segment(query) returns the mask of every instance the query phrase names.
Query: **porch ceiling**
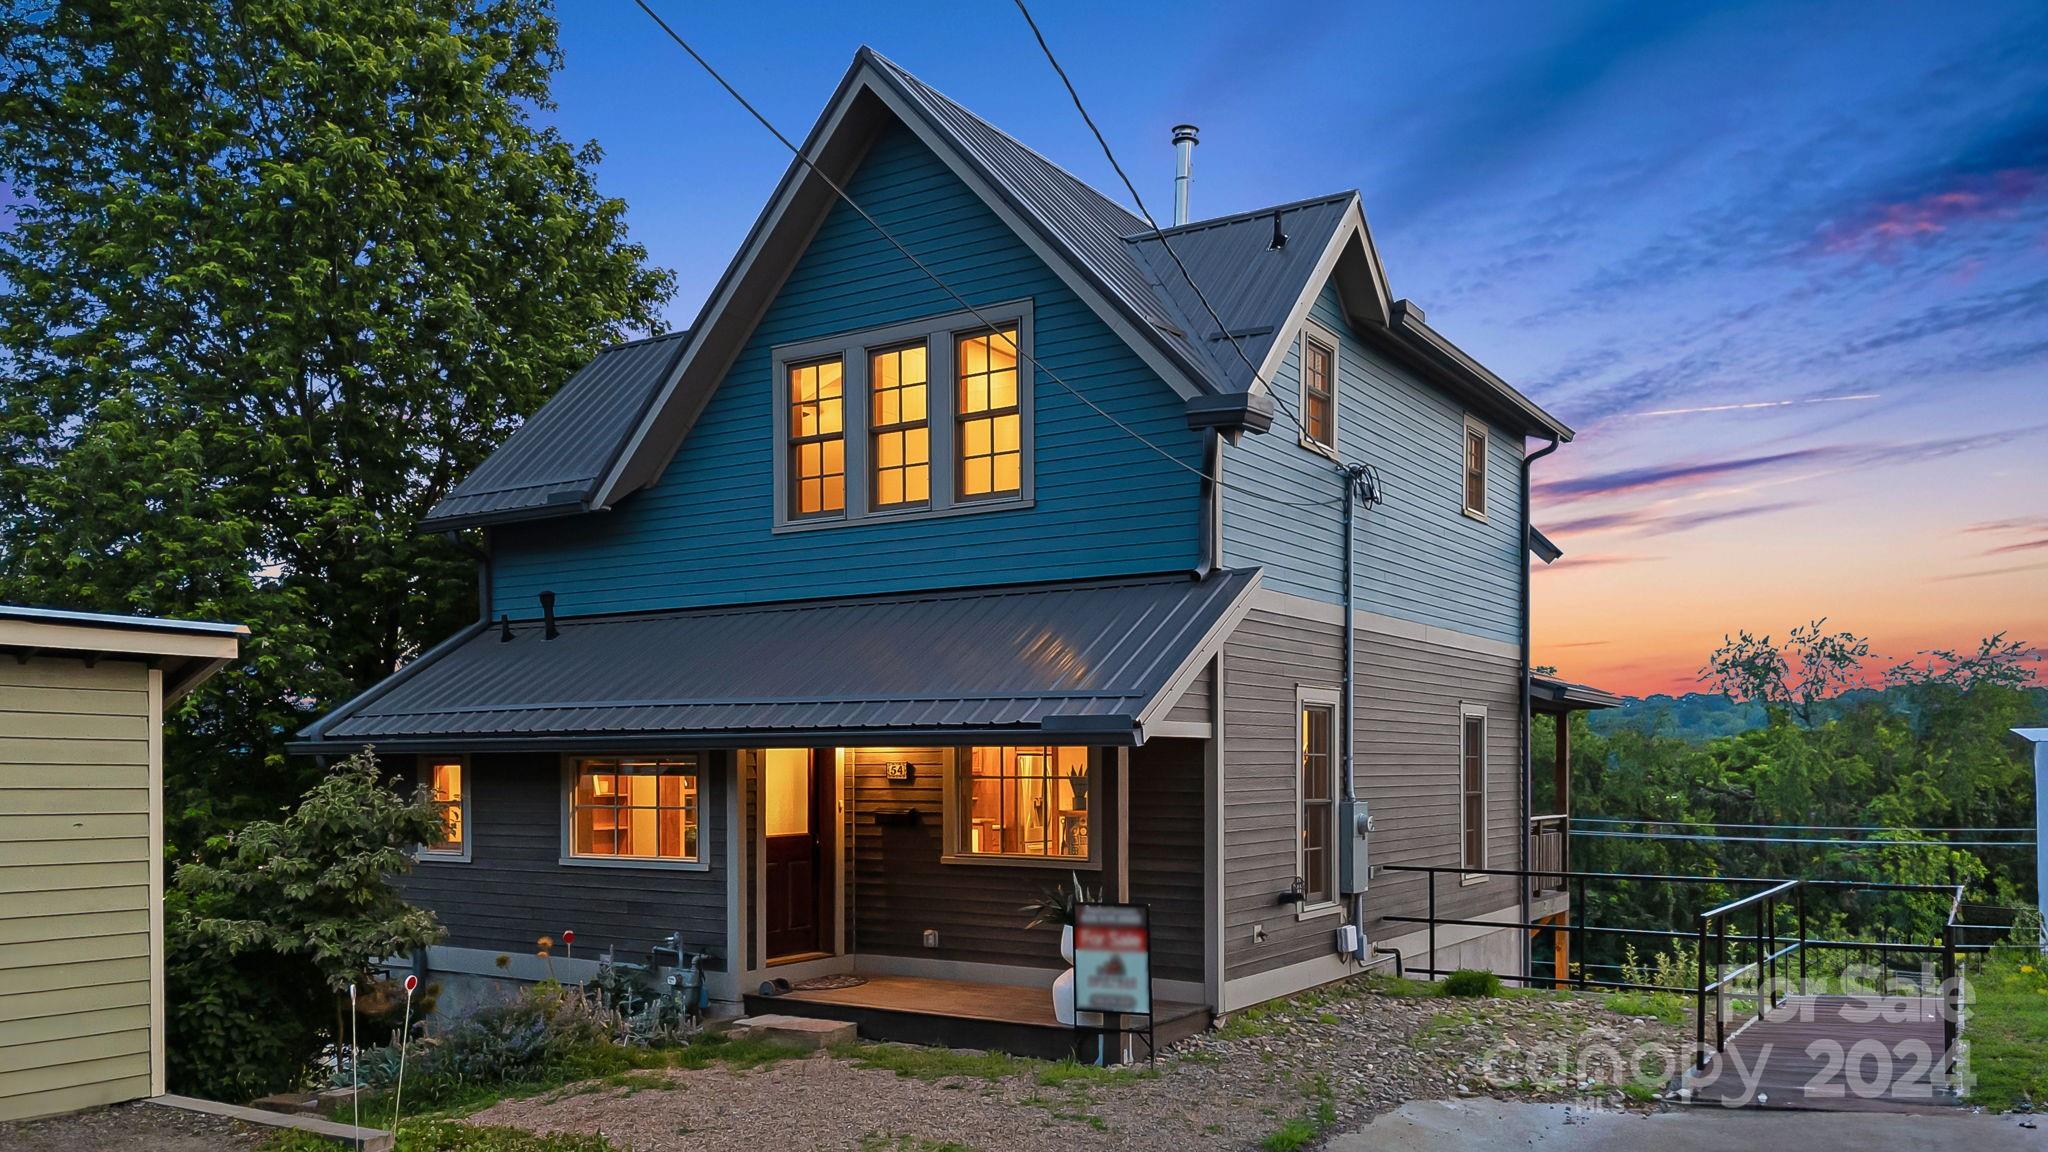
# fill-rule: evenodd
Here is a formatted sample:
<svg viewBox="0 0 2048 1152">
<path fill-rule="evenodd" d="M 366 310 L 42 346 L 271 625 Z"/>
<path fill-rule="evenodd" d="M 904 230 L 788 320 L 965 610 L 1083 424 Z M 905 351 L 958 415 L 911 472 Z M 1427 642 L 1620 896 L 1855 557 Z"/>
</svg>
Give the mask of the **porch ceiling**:
<svg viewBox="0 0 2048 1152">
<path fill-rule="evenodd" d="M 1142 743 L 1145 724 L 1171 707 L 1171 694 L 1241 620 L 1260 574 L 1252 570 L 1218 572 L 1199 582 L 1183 574 L 1056 584 L 567 619 L 551 641 L 535 620 L 514 624 L 507 642 L 497 626 L 475 626 L 300 733 L 296 752 L 345 752 L 368 743 L 388 751 L 566 746 L 728 746 L 752 743 L 967 742 L 983 737 L 1116 744 Z"/>
</svg>

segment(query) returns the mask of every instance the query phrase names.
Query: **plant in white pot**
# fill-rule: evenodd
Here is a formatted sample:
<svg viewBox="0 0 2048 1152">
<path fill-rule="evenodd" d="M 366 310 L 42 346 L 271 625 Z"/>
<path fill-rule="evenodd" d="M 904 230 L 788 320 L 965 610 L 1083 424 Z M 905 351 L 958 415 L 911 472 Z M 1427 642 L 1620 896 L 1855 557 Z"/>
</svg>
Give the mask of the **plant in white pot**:
<svg viewBox="0 0 2048 1152">
<path fill-rule="evenodd" d="M 1071 1026 L 1076 1022 L 1074 984 L 1074 929 L 1076 905 L 1091 900 L 1077 873 L 1073 873 L 1071 886 L 1056 884 L 1044 890 L 1038 900 L 1023 907 L 1023 911 L 1033 914 L 1026 929 L 1057 925 L 1061 928 L 1060 953 L 1067 966 L 1054 982 L 1052 990 L 1055 1016 L 1060 1024 Z"/>
</svg>

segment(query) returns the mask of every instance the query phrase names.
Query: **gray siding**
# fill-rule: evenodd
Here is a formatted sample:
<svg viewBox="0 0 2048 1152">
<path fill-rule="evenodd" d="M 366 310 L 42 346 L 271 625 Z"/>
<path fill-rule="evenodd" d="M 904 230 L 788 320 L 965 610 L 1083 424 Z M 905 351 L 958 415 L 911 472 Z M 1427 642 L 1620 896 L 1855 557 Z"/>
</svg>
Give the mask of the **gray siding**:
<svg viewBox="0 0 2048 1152">
<path fill-rule="evenodd" d="M 1310 315 L 1340 338 L 1338 444 L 1344 460 L 1374 465 L 1382 476 L 1384 503 L 1363 515 L 1358 530 L 1359 607 L 1388 616 L 1507 641 L 1519 640 L 1519 582 L 1522 563 L 1519 471 L 1522 442 L 1499 427 L 1491 427 L 1486 520 L 1475 520 L 1462 513 L 1463 405 L 1352 333 L 1344 322 L 1334 288 L 1326 287 Z M 1224 560 L 1229 567 L 1265 566 L 1264 587 L 1334 603 L 1341 601 L 1342 535 L 1338 508 L 1289 506 L 1246 493 L 1269 493 L 1296 502 L 1331 501 L 1342 491 L 1330 460 L 1300 446 L 1298 428 L 1282 414 L 1269 432 L 1226 447 L 1226 471 L 1236 483 L 1225 491 Z M 1299 342 L 1289 333 L 1290 349 L 1272 384 L 1287 408 L 1299 415 Z"/>
<path fill-rule="evenodd" d="M 1212 723 L 1212 709 L 1213 663 L 1205 666 L 1181 697 L 1168 712 L 1167 719 L 1173 722 L 1200 723 Z"/>
<path fill-rule="evenodd" d="M 849 942 L 855 953 L 890 954 L 934 959 L 1049 968 L 1062 967 L 1056 929 L 1025 929 L 1029 916 L 1020 909 L 1053 884 L 1070 882 L 1066 869 L 994 864 L 950 864 L 942 862 L 944 813 L 943 774 L 952 754 L 946 749 L 898 749 L 848 750 L 847 759 L 852 780 L 854 856 Z M 882 824 L 875 815 L 883 809 L 913 809 L 918 815 L 916 824 Z M 905 760 L 915 765 L 910 782 L 891 782 L 885 776 L 885 763 Z M 939 948 L 923 948 L 922 933 L 928 927 L 939 931 Z M 1082 881 L 1093 889 L 1101 883 L 1101 872 L 1082 869 Z"/>
<path fill-rule="evenodd" d="M 1203 939 L 1204 740 L 1156 739 L 1130 751 L 1129 810 L 1129 881 L 1131 902 L 1149 905 L 1155 978 L 1199 983 L 1204 978 Z"/>
<path fill-rule="evenodd" d="M 1296 686 L 1341 684 L 1341 627 L 1337 622 L 1255 607 L 1225 647 L 1226 976 L 1236 978 L 1330 955 L 1337 915 L 1298 920 L 1293 908 L 1274 902 L 1296 877 Z M 1461 703 L 1484 704 L 1489 712 L 1490 851 L 1500 867 L 1516 861 L 1518 677 L 1512 660 L 1362 628 L 1358 631 L 1358 728 L 1355 751 L 1360 790 L 1376 817 L 1371 854 L 1374 863 L 1456 864 L 1459 838 L 1458 723 Z M 1464 887 L 1451 876 L 1439 882 L 1439 914 L 1470 915 L 1516 905 L 1516 888 L 1504 878 Z M 1381 873 L 1367 897 L 1367 930 L 1376 937 L 1388 934 L 1382 916 L 1421 910 L 1425 897 L 1421 880 Z M 1253 926 L 1264 926 L 1266 941 L 1253 943 Z"/>
<path fill-rule="evenodd" d="M 613 947 L 623 959 L 645 960 L 648 947 L 681 930 L 686 944 L 704 947 L 725 958 L 725 813 L 726 753 L 704 753 L 701 844 L 709 871 L 561 863 L 563 782 L 560 758 L 552 753 L 471 756 L 469 763 L 471 861 L 463 862 L 423 860 L 399 884 L 407 899 L 433 910 L 448 930 L 444 945 L 532 954 L 538 937 L 574 930 L 578 957 L 594 957 Z"/>
</svg>

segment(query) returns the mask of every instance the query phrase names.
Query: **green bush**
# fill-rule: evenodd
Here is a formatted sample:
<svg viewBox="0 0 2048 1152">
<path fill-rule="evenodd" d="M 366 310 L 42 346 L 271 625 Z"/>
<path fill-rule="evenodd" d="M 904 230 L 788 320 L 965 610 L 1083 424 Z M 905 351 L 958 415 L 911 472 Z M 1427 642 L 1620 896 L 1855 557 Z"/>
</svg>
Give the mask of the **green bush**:
<svg viewBox="0 0 2048 1152">
<path fill-rule="evenodd" d="M 1453 972 L 1444 979 L 1438 993 L 1443 996 L 1480 998 L 1501 996 L 1503 989 L 1502 979 L 1492 971 L 1464 969 Z"/>
<path fill-rule="evenodd" d="M 443 1037 L 413 1041 L 406 1059 L 405 1099 L 428 1109 L 486 1097 L 510 1085 L 554 1083 L 618 1073 L 637 1067 L 636 1050 L 618 1041 L 626 1031 L 624 1020 L 587 992 L 544 981 L 503 1002 L 485 1007 L 453 1026 Z M 358 1073 L 365 1089 L 380 1096 L 395 1087 L 399 1063 L 397 1049 L 388 1046 L 368 1049 L 361 1054 Z M 350 1082 L 345 1068 L 337 1077 L 338 1084 Z"/>
<path fill-rule="evenodd" d="M 165 893 L 167 1075 L 172 1092 L 234 1102 L 294 1087 L 306 1079 L 312 1064 L 327 1044 L 326 1028 L 333 1015 L 333 1002 L 316 968 L 306 958 L 256 954 L 228 955 L 193 933 L 191 901 L 186 894 L 173 888 Z"/>
</svg>

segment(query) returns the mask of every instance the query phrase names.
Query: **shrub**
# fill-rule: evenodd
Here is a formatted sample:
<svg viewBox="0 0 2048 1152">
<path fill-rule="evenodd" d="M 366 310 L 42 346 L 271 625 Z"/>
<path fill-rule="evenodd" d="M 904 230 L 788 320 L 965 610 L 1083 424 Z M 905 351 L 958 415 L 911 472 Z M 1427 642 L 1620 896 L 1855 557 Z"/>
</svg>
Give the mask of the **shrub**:
<svg viewBox="0 0 2048 1152">
<path fill-rule="evenodd" d="M 505 1001 L 480 1009 L 438 1038 L 414 1041 L 406 1058 L 406 1099 L 427 1106 L 443 1105 L 507 1085 L 561 1081 L 620 1072 L 636 1066 L 632 1050 L 618 1042 L 627 1031 L 624 1019 L 587 992 L 544 981 Z M 361 1082 L 366 1089 L 377 1093 L 395 1087 L 399 1061 L 395 1047 L 367 1048 L 358 1059 Z M 337 1077 L 339 1084 L 349 1082 L 345 1068 Z"/>
<path fill-rule="evenodd" d="M 1444 979 L 1439 989 L 1440 995 L 1452 997 L 1469 997 L 1476 998 L 1500 996 L 1504 988 L 1501 978 L 1491 971 L 1462 969 L 1452 973 Z"/>
</svg>

